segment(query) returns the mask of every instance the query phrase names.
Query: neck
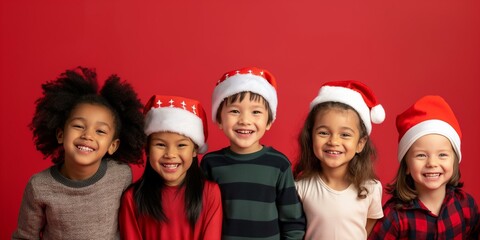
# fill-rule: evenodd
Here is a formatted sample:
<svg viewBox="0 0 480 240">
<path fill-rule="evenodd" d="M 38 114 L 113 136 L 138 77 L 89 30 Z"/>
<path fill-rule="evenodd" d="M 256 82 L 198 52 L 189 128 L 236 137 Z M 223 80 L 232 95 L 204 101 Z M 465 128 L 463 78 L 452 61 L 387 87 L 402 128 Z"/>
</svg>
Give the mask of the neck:
<svg viewBox="0 0 480 240">
<path fill-rule="evenodd" d="M 440 211 L 442 205 L 446 194 L 446 187 L 444 186 L 440 188 L 435 190 L 426 191 L 417 189 L 418 193 L 418 198 L 430 211 L 436 215 L 438 215 Z"/>
<path fill-rule="evenodd" d="M 323 170 L 320 174 L 321 179 L 331 188 L 335 190 L 343 190 L 349 187 L 351 183 L 347 178 L 347 169 L 345 168 L 336 168 L 334 169 L 329 169 L 327 170 L 323 169 Z"/>
<path fill-rule="evenodd" d="M 78 181 L 85 180 L 91 177 L 97 172 L 100 165 L 101 161 L 98 161 L 93 164 L 85 166 L 83 165 L 76 165 L 65 161 L 60 170 L 60 173 L 65 177 L 72 180 Z"/>
</svg>

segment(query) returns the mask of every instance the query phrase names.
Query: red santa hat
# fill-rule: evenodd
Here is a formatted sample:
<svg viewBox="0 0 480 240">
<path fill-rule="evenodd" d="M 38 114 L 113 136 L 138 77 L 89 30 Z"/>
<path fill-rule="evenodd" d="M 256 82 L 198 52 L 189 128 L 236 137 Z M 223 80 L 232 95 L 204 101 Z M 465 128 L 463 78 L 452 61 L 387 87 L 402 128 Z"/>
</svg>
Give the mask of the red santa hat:
<svg viewBox="0 0 480 240">
<path fill-rule="evenodd" d="M 169 96 L 153 95 L 145 106 L 144 113 L 146 115 L 145 122 L 144 131 L 147 136 L 156 132 L 172 132 L 181 134 L 190 138 L 198 147 L 198 153 L 205 153 L 208 147 L 206 142 L 208 135 L 207 120 L 205 112 L 201 104 L 196 100 L 175 96 Z"/>
<path fill-rule="evenodd" d="M 385 112 L 383 107 L 378 103 L 376 98 L 370 88 L 361 82 L 352 80 L 346 81 L 338 81 L 328 82 L 322 85 L 316 98 L 310 103 L 310 110 L 319 103 L 328 102 L 339 102 L 351 106 L 358 113 L 364 124 L 369 135 L 372 130 L 372 126 L 371 122 L 378 124 L 382 123 L 385 119 Z"/>
<path fill-rule="evenodd" d="M 248 67 L 225 73 L 217 83 L 212 96 L 212 119 L 215 123 L 217 111 L 220 105 L 224 100 L 224 99 L 241 92 L 249 91 L 260 95 L 267 101 L 272 112 L 272 119 L 275 120 L 276 116 L 276 111 L 278 103 L 276 89 L 277 88 L 276 81 L 273 75 L 269 72 L 267 70 L 255 67 Z"/>
<path fill-rule="evenodd" d="M 415 141 L 421 137 L 430 134 L 439 134 L 444 136 L 449 139 L 458 157 L 459 161 L 461 161 L 461 153 L 460 149 L 461 139 L 461 132 L 459 124 L 451 108 L 443 98 L 439 96 L 424 96 L 416 102 L 404 112 L 397 116 L 396 120 L 396 124 L 399 135 L 398 156 L 398 160 L 401 161 L 404 156 Z"/>
</svg>

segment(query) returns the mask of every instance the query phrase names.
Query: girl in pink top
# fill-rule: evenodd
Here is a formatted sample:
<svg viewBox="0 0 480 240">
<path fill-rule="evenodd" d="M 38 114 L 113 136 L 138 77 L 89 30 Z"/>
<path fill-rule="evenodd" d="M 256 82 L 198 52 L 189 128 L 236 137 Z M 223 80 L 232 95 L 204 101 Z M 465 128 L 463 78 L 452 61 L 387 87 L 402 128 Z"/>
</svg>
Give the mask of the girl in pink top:
<svg viewBox="0 0 480 240">
<path fill-rule="evenodd" d="M 385 117 L 385 113 L 382 106 L 377 103 L 375 97 L 368 87 L 359 81 L 337 81 L 327 83 L 322 86 L 318 95 L 310 104 L 310 111 L 303 128 L 299 140 L 301 149 L 299 163 L 296 167 L 294 173 L 297 189 L 307 220 L 305 239 L 327 239 L 331 240 L 356 239 L 366 239 L 376 220 L 383 216 L 381 201 L 382 191 L 382 185 L 376 178 L 373 167 L 373 160 L 375 156 L 375 150 L 369 136 L 372 130 L 372 123 L 382 123 Z"/>
<path fill-rule="evenodd" d="M 206 152 L 207 126 L 205 113 L 199 102 L 195 100 L 173 96 L 162 96 L 154 95 L 145 106 L 146 119 L 144 132 L 148 137 L 148 142 L 146 147 L 147 163 L 143 176 L 123 194 L 119 217 L 120 230 L 122 239 L 166 239 L 177 240 L 196 239 L 215 240 L 221 238 L 222 218 L 221 196 L 218 184 L 205 180 L 199 167 L 197 154 Z"/>
</svg>

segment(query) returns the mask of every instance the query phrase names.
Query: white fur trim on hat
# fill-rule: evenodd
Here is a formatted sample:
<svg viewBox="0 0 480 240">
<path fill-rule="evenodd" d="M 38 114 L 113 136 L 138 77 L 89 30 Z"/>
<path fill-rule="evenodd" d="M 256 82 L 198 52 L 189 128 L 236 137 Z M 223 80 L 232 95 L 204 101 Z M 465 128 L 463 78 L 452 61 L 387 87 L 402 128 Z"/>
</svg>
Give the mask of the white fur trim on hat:
<svg viewBox="0 0 480 240">
<path fill-rule="evenodd" d="M 398 149 L 398 161 L 400 162 L 408 151 L 412 144 L 418 139 L 423 136 L 430 134 L 439 134 L 444 136 L 449 139 L 452 145 L 454 150 L 458 157 L 460 163 L 461 159 L 461 152 L 460 143 L 461 143 L 459 135 L 451 125 L 443 121 L 434 119 L 435 120 L 427 120 L 417 124 L 409 129 L 403 136 L 399 142 Z"/>
<path fill-rule="evenodd" d="M 197 152 L 201 154 L 207 152 L 207 146 L 204 135 L 202 120 L 196 115 L 188 111 L 173 107 L 163 107 L 161 108 L 153 108 L 146 113 L 144 131 L 147 136 L 156 132 L 172 132 L 181 134 L 190 138 L 199 148 Z"/>
<path fill-rule="evenodd" d="M 370 116 L 370 110 L 363 99 L 362 95 L 356 91 L 348 88 L 343 87 L 331 86 L 323 86 L 320 90 L 318 95 L 310 104 L 310 110 L 318 104 L 325 102 L 338 102 L 343 103 L 352 107 L 358 113 L 364 124 L 366 128 L 368 134 L 370 134 L 372 129 L 371 121 Z M 383 115 L 385 116 L 384 110 Z M 376 105 L 381 106 L 382 105 Z"/>
<path fill-rule="evenodd" d="M 220 83 L 216 86 L 212 95 L 212 120 L 216 123 L 216 117 L 217 111 L 220 105 L 224 100 L 224 99 L 241 92 L 248 91 L 261 95 L 268 103 L 270 108 L 272 112 L 272 119 L 275 120 L 276 116 L 276 112 L 278 103 L 276 91 L 274 87 L 264 78 L 253 74 L 247 73 L 249 74 L 238 74 L 231 76 L 227 79 Z"/>
</svg>

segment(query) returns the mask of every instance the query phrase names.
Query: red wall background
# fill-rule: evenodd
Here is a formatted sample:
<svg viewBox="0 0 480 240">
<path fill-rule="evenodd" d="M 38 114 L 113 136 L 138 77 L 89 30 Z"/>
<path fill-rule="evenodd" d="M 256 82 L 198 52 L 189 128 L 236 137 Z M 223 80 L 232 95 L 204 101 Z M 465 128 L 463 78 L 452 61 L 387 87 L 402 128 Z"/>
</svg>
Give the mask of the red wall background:
<svg viewBox="0 0 480 240">
<path fill-rule="evenodd" d="M 1 1 L 0 70 L 0 155 L 0 239 L 7 239 L 15 227 L 23 190 L 30 176 L 50 166 L 50 160 L 43 160 L 33 145 L 31 133 L 27 127 L 34 111 L 34 101 L 41 95 L 40 84 L 53 79 L 66 69 L 81 65 L 95 68 L 102 82 L 109 74 L 116 73 L 133 84 L 142 100 L 146 101 L 152 94 L 176 94 L 199 99 L 210 113 L 210 96 L 216 81 L 224 72 L 252 64 L 268 69 L 277 77 L 279 101 L 278 118 L 263 140 L 264 144 L 273 146 L 286 154 L 295 162 L 296 138 L 311 101 L 317 93 L 320 85 L 326 81 L 345 79 L 362 80 L 374 90 L 387 112 L 387 119 L 383 124 L 374 126 L 372 136 L 380 154 L 376 167 L 383 184 L 392 180 L 398 166 L 396 158 L 397 135 L 394 123 L 395 116 L 424 94 L 441 94 L 451 105 L 458 117 L 463 131 L 461 171 L 466 190 L 480 202 L 480 188 L 477 188 L 479 160 L 475 153 L 478 148 L 480 105 L 480 2 L 475 0 L 451 1 L 361 1 L 351 0 L 329 1 L 190 1 L 48 0 L 40 1 L 26 0 L 21 1 Z M 210 124 L 210 151 L 226 145 L 227 140 L 216 127 Z M 142 173 L 142 167 L 134 167 L 135 179 Z"/>
</svg>

